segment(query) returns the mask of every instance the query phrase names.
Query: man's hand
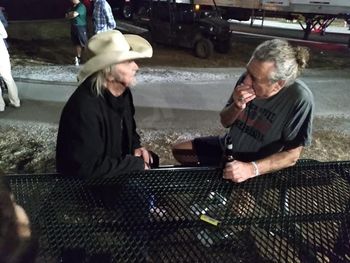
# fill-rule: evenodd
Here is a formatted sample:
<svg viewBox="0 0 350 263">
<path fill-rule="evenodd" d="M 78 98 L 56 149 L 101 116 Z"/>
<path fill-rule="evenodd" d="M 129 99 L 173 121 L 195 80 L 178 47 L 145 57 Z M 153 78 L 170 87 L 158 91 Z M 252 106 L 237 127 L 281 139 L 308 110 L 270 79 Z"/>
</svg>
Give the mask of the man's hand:
<svg viewBox="0 0 350 263">
<path fill-rule="evenodd" d="M 250 178 L 255 177 L 255 170 L 254 166 L 250 163 L 241 162 L 236 160 L 227 163 L 223 171 L 223 178 L 226 179 L 230 180 L 234 182 L 239 183 L 244 181 Z"/>
<path fill-rule="evenodd" d="M 224 108 L 220 113 L 220 118 L 221 124 L 225 127 L 229 127 L 237 118 L 246 107 L 247 103 L 251 101 L 256 98 L 255 92 L 251 85 L 244 82 L 244 83 L 241 84 L 235 87 L 231 96 L 232 96 L 232 103 Z"/>
<path fill-rule="evenodd" d="M 233 102 L 235 105 L 235 107 L 242 110 L 246 108 L 246 104 L 256 98 L 255 92 L 251 85 L 249 85 L 242 83 L 235 88 L 233 93 L 232 96 Z"/>
<path fill-rule="evenodd" d="M 134 156 L 140 157 L 144 160 L 145 164 L 145 170 L 151 169 L 150 168 L 150 164 L 154 163 L 151 155 L 145 147 L 141 147 L 134 150 Z"/>
<path fill-rule="evenodd" d="M 80 14 L 78 12 L 74 11 L 69 11 L 71 12 L 67 12 L 65 15 L 65 18 L 70 19 L 72 19 L 78 16 Z"/>
</svg>

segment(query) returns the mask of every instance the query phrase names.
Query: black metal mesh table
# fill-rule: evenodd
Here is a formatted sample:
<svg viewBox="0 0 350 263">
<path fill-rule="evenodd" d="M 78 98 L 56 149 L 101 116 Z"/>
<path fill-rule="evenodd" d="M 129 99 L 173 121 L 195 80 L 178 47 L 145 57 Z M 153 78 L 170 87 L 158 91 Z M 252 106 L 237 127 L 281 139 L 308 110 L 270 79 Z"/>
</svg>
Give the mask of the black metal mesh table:
<svg viewBox="0 0 350 263">
<path fill-rule="evenodd" d="M 95 180 L 88 184 L 78 178 L 55 175 L 32 175 L 6 176 L 18 203 L 24 206 L 31 219 L 33 230 L 39 235 L 40 251 L 38 261 L 110 262 L 350 262 L 350 162 L 317 163 L 313 162 L 302 162 L 294 167 L 237 184 L 221 179 L 221 171 L 213 168 L 183 169 L 164 169 L 134 173 L 113 178 Z M 209 216 L 217 225 L 202 220 L 201 214 Z"/>
</svg>

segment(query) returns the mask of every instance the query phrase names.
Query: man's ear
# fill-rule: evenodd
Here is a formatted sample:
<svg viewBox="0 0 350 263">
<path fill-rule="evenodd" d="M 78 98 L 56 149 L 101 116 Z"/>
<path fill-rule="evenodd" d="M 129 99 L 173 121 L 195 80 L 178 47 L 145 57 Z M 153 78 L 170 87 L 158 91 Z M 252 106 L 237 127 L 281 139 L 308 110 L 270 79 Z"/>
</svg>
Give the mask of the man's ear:
<svg viewBox="0 0 350 263">
<path fill-rule="evenodd" d="M 273 88 L 273 92 L 277 93 L 278 92 L 283 88 L 286 82 L 285 80 L 278 80 L 278 81 L 274 83 Z"/>
<path fill-rule="evenodd" d="M 284 80 L 278 80 L 278 84 L 280 87 L 280 89 L 283 88 L 286 83 L 286 81 Z"/>
</svg>

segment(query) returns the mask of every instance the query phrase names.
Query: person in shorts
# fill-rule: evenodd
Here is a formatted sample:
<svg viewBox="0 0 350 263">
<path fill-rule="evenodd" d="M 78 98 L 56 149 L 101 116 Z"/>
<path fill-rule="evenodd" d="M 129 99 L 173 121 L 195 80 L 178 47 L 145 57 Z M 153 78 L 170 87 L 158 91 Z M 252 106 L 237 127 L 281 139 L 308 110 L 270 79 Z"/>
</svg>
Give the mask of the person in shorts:
<svg viewBox="0 0 350 263">
<path fill-rule="evenodd" d="M 81 62 L 81 58 L 82 52 L 86 45 L 88 40 L 87 31 L 87 11 L 85 5 L 78 0 L 71 0 L 73 6 L 68 11 L 65 16 L 68 19 L 70 19 L 71 25 L 71 39 L 73 44 L 75 48 L 75 52 L 74 65 L 79 66 Z"/>
<path fill-rule="evenodd" d="M 304 147 L 311 144 L 312 126 L 314 103 L 313 95 L 305 83 L 297 78 L 305 67 L 309 58 L 308 49 L 301 47 L 294 47 L 286 41 L 278 39 L 272 39 L 264 42 L 257 47 L 247 65 L 246 70 L 238 80 L 224 108 L 220 113 L 220 119 L 223 126 L 230 129 L 225 136 L 200 137 L 190 141 L 181 142 L 173 146 L 173 155 L 181 164 L 209 166 L 219 166 L 223 156 L 225 147 L 225 141 L 229 136 L 233 143 L 234 161 L 228 162 L 224 165 L 223 177 L 234 182 L 242 182 L 250 178 L 282 169 L 296 164 Z"/>
</svg>

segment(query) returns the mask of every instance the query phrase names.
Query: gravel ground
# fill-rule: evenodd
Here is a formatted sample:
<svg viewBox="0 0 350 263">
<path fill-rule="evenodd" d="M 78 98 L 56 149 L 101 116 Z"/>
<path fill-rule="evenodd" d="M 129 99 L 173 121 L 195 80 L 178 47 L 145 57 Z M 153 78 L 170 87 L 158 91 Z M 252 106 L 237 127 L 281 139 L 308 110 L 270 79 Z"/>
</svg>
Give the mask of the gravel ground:
<svg viewBox="0 0 350 263">
<path fill-rule="evenodd" d="M 0 142 L 0 171 L 7 173 L 46 173 L 55 172 L 55 146 L 58 126 L 55 124 L 12 121 L 2 121 L 0 125 L 0 131 L 1 135 Z M 350 160 L 350 134 L 347 132 L 342 133 L 335 130 L 326 130 L 322 129 L 318 126 L 325 121 L 331 121 L 335 122 L 340 121 L 336 118 L 315 118 L 315 130 L 313 134 L 313 141 L 312 146 L 305 149 L 302 158 L 309 158 L 321 161 L 339 160 Z M 212 134 L 221 134 L 225 131 L 219 127 L 215 127 L 210 129 L 164 129 L 160 130 L 150 129 L 140 129 L 139 131 L 145 146 L 157 152 L 161 157 L 161 164 L 176 164 L 176 162 L 172 157 L 170 149 L 171 145 L 177 141 L 188 139 L 198 136 L 202 136 Z"/>
</svg>

